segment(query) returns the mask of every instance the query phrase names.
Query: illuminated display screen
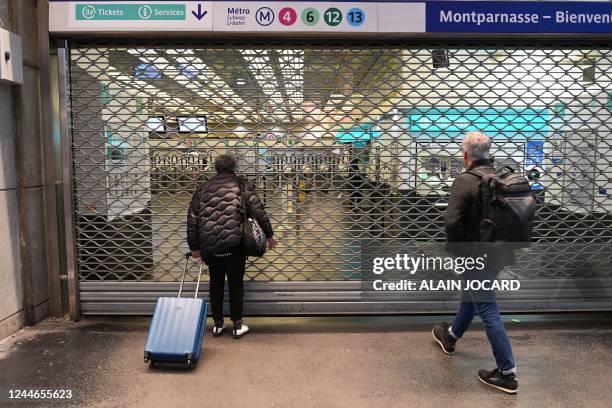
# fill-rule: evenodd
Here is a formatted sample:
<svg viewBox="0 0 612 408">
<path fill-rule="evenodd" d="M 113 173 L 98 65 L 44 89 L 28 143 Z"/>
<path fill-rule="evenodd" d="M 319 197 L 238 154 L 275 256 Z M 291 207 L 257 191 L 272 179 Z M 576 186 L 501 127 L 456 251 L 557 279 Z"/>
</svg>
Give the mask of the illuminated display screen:
<svg viewBox="0 0 612 408">
<path fill-rule="evenodd" d="M 178 124 L 177 131 L 183 133 L 191 133 L 189 132 L 198 133 L 204 133 L 208 132 L 206 116 L 178 116 Z"/>
</svg>

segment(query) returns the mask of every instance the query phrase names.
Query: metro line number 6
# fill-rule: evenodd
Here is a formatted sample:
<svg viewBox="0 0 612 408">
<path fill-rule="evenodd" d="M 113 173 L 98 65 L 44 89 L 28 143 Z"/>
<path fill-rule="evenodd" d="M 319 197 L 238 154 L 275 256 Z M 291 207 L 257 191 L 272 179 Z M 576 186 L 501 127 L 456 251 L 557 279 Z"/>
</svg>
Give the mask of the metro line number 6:
<svg viewBox="0 0 612 408">
<path fill-rule="evenodd" d="M 310 7 L 303 9 L 301 17 L 304 24 L 308 26 L 313 26 L 317 24 L 320 18 L 319 12 L 314 8 Z"/>
</svg>

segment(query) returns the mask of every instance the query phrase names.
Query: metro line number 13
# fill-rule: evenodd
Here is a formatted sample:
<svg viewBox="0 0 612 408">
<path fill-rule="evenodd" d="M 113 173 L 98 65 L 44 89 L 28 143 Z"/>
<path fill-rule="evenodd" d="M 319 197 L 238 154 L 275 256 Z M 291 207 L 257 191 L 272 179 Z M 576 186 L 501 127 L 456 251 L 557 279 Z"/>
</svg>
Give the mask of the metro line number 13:
<svg viewBox="0 0 612 408">
<path fill-rule="evenodd" d="M 348 11 L 347 15 L 347 19 L 350 25 L 353 26 L 359 26 L 363 24 L 365 20 L 365 13 L 359 8 L 353 8 Z"/>
</svg>

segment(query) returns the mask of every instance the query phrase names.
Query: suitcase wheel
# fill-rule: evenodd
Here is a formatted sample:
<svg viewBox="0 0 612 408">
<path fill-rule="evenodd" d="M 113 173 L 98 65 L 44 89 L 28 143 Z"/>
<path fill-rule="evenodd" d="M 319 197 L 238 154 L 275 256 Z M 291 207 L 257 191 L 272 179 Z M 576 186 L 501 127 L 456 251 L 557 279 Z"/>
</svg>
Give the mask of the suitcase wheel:
<svg viewBox="0 0 612 408">
<path fill-rule="evenodd" d="M 187 358 L 186 362 L 189 369 L 193 369 L 195 368 L 197 364 L 197 360 L 195 360 L 193 359 L 193 355 L 194 354 L 190 353 L 188 355 L 187 353 Z"/>
</svg>

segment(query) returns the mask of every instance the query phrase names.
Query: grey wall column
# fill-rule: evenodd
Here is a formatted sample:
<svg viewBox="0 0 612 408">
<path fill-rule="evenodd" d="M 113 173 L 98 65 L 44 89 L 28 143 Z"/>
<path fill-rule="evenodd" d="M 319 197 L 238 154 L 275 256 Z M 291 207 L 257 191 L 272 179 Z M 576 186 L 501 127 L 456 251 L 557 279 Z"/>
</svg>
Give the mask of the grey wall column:
<svg viewBox="0 0 612 408">
<path fill-rule="evenodd" d="M 41 116 L 43 171 L 43 183 L 45 187 L 43 191 L 44 201 L 44 211 L 47 261 L 46 266 L 48 271 L 50 292 L 50 315 L 57 318 L 63 317 L 61 297 L 58 236 L 58 219 L 56 211 L 55 172 L 55 157 L 51 116 L 52 97 L 51 92 L 49 36 L 48 31 L 48 0 L 38 0 L 38 33 L 41 101 Z"/>
<path fill-rule="evenodd" d="M 75 321 L 80 319 L 78 281 L 78 277 L 76 265 L 76 247 L 74 214 L 73 191 L 72 153 L 71 134 L 71 123 L 69 111 L 68 84 L 68 44 L 64 40 L 58 47 L 58 64 L 59 86 L 60 96 L 59 101 L 61 142 L 62 150 L 62 166 L 63 200 L 66 249 L 66 266 L 68 278 L 69 306 L 69 312 L 71 320 Z"/>
<path fill-rule="evenodd" d="M 19 244 L 21 260 L 21 277 L 23 297 L 22 297 L 24 313 L 24 324 L 29 325 L 34 324 L 34 310 L 32 266 L 29 254 L 30 242 L 28 234 L 28 214 L 26 208 L 25 176 L 26 166 L 24 158 L 25 144 L 23 127 L 24 123 L 23 119 L 24 109 L 23 85 L 14 85 L 12 88 L 15 146 L 17 186 L 17 196 L 19 220 Z M 9 1 L 9 19 L 11 23 L 11 31 L 17 35 L 21 35 L 20 20 L 18 14 L 18 4 L 16 0 Z"/>
</svg>

